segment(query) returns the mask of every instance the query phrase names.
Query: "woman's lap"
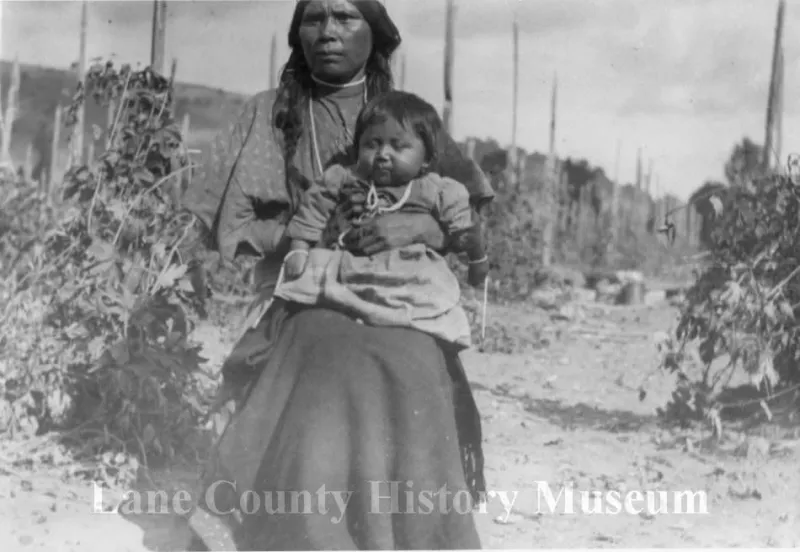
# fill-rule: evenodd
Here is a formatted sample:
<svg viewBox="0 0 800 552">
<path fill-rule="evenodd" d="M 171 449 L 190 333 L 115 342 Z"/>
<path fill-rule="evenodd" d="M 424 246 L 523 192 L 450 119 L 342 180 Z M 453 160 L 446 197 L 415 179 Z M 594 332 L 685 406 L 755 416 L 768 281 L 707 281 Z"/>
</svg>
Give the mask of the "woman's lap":
<svg viewBox="0 0 800 552">
<path fill-rule="evenodd" d="M 470 511 L 453 406 L 452 384 L 442 351 L 432 338 L 415 330 L 363 327 L 338 312 L 308 308 L 288 317 L 261 376 L 219 444 L 216 467 L 206 474 L 206 484 L 216 479 L 236 481 L 239 494 L 246 489 L 254 490 L 263 503 L 254 515 L 244 516 L 236 541 L 240 549 L 475 548 L 480 546 Z M 266 491 L 305 491 L 311 494 L 311 513 L 294 512 L 290 494 L 285 496 L 287 513 L 266 514 L 263 506 Z M 331 494 L 353 491 L 340 524 L 333 522 L 341 510 Z M 416 513 L 391 516 L 390 488 L 386 482 L 393 482 L 400 507 Z M 442 505 L 435 493 L 443 489 L 450 495 Z M 327 500 L 328 512 L 318 506 L 320 491 Z M 405 505 L 407 496 L 416 502 Z"/>
</svg>

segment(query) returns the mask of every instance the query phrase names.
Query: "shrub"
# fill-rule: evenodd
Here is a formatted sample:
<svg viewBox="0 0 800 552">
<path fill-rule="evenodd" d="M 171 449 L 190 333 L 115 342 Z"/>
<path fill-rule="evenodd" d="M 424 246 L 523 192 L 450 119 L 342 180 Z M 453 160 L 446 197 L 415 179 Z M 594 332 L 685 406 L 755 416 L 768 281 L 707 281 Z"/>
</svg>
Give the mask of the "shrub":
<svg viewBox="0 0 800 552">
<path fill-rule="evenodd" d="M 737 371 L 743 370 L 753 386 L 761 390 L 767 400 L 782 389 L 795 386 L 800 378 L 800 354 L 797 316 L 800 303 L 800 250 L 796 245 L 800 239 L 800 227 L 796 224 L 800 213 L 800 189 L 791 175 L 775 175 L 757 181 L 754 192 L 743 188 L 725 188 L 712 199 L 716 213 L 706 266 L 687 294 L 675 335 L 666 341 L 662 368 L 679 375 L 679 385 L 668 412 L 687 419 L 708 416 L 718 421 L 719 413 L 727 407 L 719 399 L 719 392 L 731 382 Z M 692 379 L 686 368 L 693 357 L 700 366 L 699 378 Z M 767 402 L 762 402 L 763 409 L 768 412 Z"/>
<path fill-rule="evenodd" d="M 117 69 L 110 63 L 94 65 L 88 73 L 86 90 L 78 88 L 66 120 L 73 125 L 78 106 L 89 96 L 104 105 L 113 100 L 117 110 L 111 129 L 96 129 L 94 138 L 106 141 L 105 151 L 88 165 L 72 167 L 64 178 L 62 197 L 54 198 L 34 190 L 17 189 L 9 195 L 3 208 L 10 231 L 4 233 L 1 249 L 3 278 L 0 353 L 5 360 L 0 375 L 10 430 L 44 431 L 53 428 L 66 428 L 85 453 L 95 454 L 107 449 L 135 450 L 143 460 L 171 457 L 190 448 L 200 426 L 205 395 L 197 377 L 203 360 L 188 340 L 194 315 L 202 308 L 207 291 L 194 262 L 188 262 L 182 251 L 197 237 L 192 216 L 180 213 L 176 203 L 180 175 L 191 168 L 172 111 L 173 92 L 168 81 L 148 68 L 137 72 L 126 65 Z"/>
</svg>

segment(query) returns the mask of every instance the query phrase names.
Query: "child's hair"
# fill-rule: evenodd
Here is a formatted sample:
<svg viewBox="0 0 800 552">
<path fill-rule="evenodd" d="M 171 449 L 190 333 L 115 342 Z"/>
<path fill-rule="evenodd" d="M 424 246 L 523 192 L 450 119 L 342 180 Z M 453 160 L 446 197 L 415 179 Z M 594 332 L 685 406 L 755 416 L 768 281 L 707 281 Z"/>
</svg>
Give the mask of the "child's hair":
<svg viewBox="0 0 800 552">
<path fill-rule="evenodd" d="M 357 151 L 361 138 L 368 127 L 392 119 L 416 134 L 424 144 L 426 152 L 427 171 L 436 172 L 439 147 L 444 127 L 441 119 L 433 106 L 415 94 L 399 91 L 391 91 L 379 95 L 370 100 L 360 113 L 356 122 L 354 136 L 354 150 Z"/>
</svg>

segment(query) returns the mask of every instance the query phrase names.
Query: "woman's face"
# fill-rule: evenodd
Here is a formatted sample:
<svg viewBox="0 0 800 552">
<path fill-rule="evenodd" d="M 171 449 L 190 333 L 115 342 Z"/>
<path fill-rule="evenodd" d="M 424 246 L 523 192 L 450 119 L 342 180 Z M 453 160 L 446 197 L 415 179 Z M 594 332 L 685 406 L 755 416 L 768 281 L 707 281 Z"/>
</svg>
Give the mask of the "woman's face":
<svg viewBox="0 0 800 552">
<path fill-rule="evenodd" d="M 372 49 L 372 33 L 370 27 L 357 8 L 348 0 L 314 0 L 306 6 L 299 30 L 299 36 L 306 62 L 314 75 L 321 79 L 338 83 L 345 82 L 361 76 Z"/>
</svg>

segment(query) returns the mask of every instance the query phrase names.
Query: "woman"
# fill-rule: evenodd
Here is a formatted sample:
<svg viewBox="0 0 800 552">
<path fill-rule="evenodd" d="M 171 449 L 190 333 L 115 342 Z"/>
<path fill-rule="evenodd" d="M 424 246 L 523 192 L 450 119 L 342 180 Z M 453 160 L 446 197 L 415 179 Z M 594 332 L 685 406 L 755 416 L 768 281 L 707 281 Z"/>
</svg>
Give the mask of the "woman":
<svg viewBox="0 0 800 552">
<path fill-rule="evenodd" d="M 478 548 L 480 544 L 468 505 L 458 503 L 468 492 L 473 500 L 484 490 L 479 417 L 459 358 L 427 335 L 413 330 L 364 326 L 337 312 L 275 300 L 257 324 L 242 337 L 223 368 L 225 388 L 239 390 L 240 406 L 220 439 L 205 470 L 199 507 L 191 519 L 192 528 L 208 543 L 220 537 L 222 519 L 239 549 L 311 549 Z M 302 183 L 319 177 L 327 165 L 348 155 L 356 116 L 368 98 L 392 88 L 389 60 L 401 38 L 382 4 L 376 0 L 299 0 L 289 30 L 290 57 L 282 73 L 278 89 L 255 95 L 229 130 L 216 141 L 200 186 L 188 191 L 185 204 L 211 229 L 222 257 L 229 260 L 240 254 L 260 255 L 261 291 L 269 296 L 288 245 L 282 234 L 303 190 Z M 446 251 L 445 235 L 428 214 L 394 214 L 378 218 L 354 233 L 349 246 L 371 253 L 419 241 Z M 494 196 L 479 168 L 462 156 L 451 137 L 441 136 L 441 173 L 466 184 L 477 211 Z M 277 491 L 304 491 L 301 504 Z M 354 197 L 351 209 L 357 213 L 365 198 Z M 413 514 L 391 515 L 396 506 Z"/>
</svg>

